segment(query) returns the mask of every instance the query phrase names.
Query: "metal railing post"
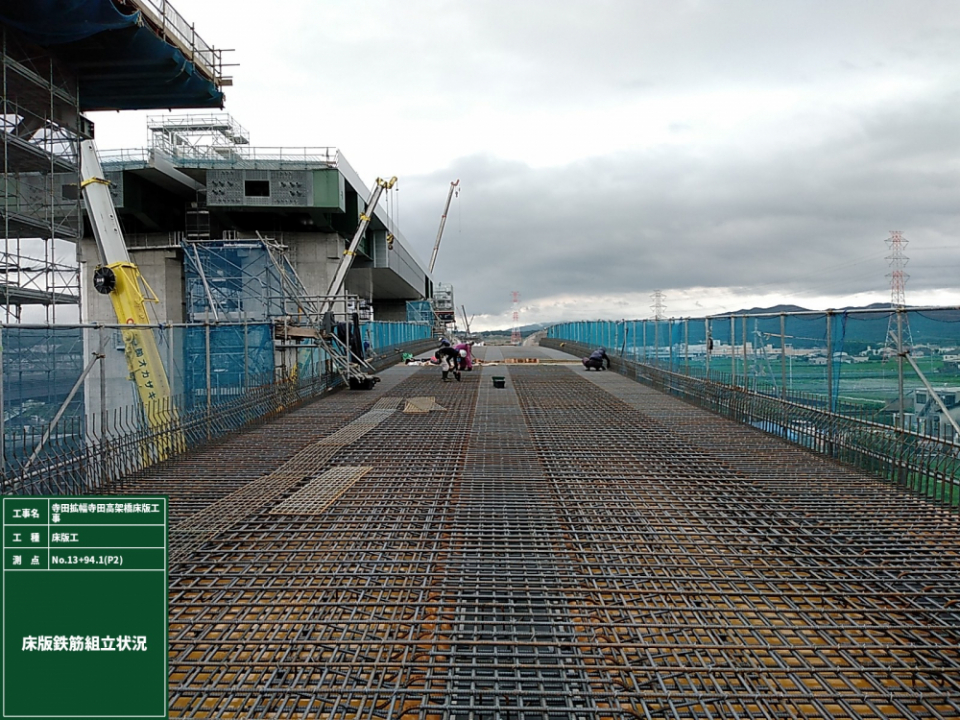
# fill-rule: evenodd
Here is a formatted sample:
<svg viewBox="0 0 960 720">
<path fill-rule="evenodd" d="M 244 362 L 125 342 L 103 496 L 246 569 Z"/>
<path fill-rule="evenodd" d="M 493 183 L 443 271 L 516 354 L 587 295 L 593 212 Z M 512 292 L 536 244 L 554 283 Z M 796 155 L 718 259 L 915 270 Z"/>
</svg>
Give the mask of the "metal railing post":
<svg viewBox="0 0 960 720">
<path fill-rule="evenodd" d="M 826 333 L 827 355 L 826 373 L 827 387 L 827 408 L 829 412 L 833 412 L 834 407 L 833 390 L 833 357 L 832 334 L 832 311 L 828 310 L 826 314 Z"/>
<path fill-rule="evenodd" d="M 212 403 L 212 381 L 211 358 L 211 331 L 209 321 L 204 321 L 205 337 L 205 374 L 206 396 L 206 423 L 208 441 L 211 437 Z"/>
<path fill-rule="evenodd" d="M 675 359 L 673 331 L 675 326 L 674 319 L 667 320 L 669 349 L 669 369 L 672 373 L 674 369 L 674 363 Z"/>
<path fill-rule="evenodd" d="M 709 318 L 705 318 L 704 322 L 705 326 L 705 377 L 709 382 L 710 376 L 710 362 L 712 351 L 712 342 L 711 323 Z"/>
<path fill-rule="evenodd" d="M 99 392 L 100 414 L 100 477 L 101 487 L 109 478 L 109 441 L 107 429 L 109 414 L 106 397 L 106 339 L 104 333 L 105 329 L 101 324 L 98 328 L 98 335 L 100 351 L 104 355 L 99 365 Z"/>
<path fill-rule="evenodd" d="M 750 379 L 748 358 L 747 345 L 747 316 L 745 315 L 741 317 L 742 333 L 742 344 L 743 366 L 743 375 L 744 381 L 743 386 L 745 390 L 749 390 L 750 384 Z"/>
<path fill-rule="evenodd" d="M 825 450 L 828 455 L 832 457 L 834 453 L 834 446 L 833 442 L 834 430 L 834 401 L 835 403 L 833 388 L 833 355 L 832 332 L 832 311 L 828 310 L 826 316 L 827 367 L 827 410 L 829 419 L 827 423 L 827 434 L 825 446 Z"/>
<path fill-rule="evenodd" d="M 735 317 L 731 315 L 730 320 L 730 346 L 731 368 L 731 379 L 730 383 L 734 388 L 737 384 L 736 362 L 735 343 L 736 334 L 735 321 Z"/>
<path fill-rule="evenodd" d="M 787 388 L 786 381 L 787 375 L 786 360 L 785 337 L 785 314 L 781 312 L 780 317 L 781 355 L 781 398 L 785 400 L 787 397 Z"/>
<path fill-rule="evenodd" d="M 898 396 L 900 419 L 900 430 L 906 429 L 905 413 L 904 368 L 904 351 L 903 347 L 902 308 L 897 308 L 896 312 L 897 324 L 897 357 L 898 379 Z"/>
<path fill-rule="evenodd" d="M 658 369 L 660 367 L 659 344 L 659 332 L 660 318 L 653 318 L 654 330 L 654 363 Z"/>
</svg>

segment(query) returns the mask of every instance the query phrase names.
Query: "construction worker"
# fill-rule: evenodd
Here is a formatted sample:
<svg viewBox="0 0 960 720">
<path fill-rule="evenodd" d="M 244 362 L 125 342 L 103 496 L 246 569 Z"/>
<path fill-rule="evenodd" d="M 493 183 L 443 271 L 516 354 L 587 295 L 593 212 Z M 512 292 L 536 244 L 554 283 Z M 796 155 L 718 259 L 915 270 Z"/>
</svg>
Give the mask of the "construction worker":
<svg viewBox="0 0 960 720">
<path fill-rule="evenodd" d="M 457 351 L 465 351 L 465 356 L 461 354 L 461 370 L 467 370 L 469 371 L 473 369 L 472 346 L 470 343 L 459 343 L 453 346 Z"/>
<path fill-rule="evenodd" d="M 440 348 L 435 353 L 435 357 L 439 362 L 442 373 L 442 381 L 447 382 L 451 379 L 447 376 L 452 369 L 458 382 L 460 379 L 459 362 L 460 358 L 459 352 L 451 347 L 449 342 L 443 341 Z"/>
<path fill-rule="evenodd" d="M 609 368 L 611 361 L 606 352 L 605 348 L 601 346 L 588 357 L 582 358 L 582 362 L 587 370 L 594 369 L 599 371 L 605 369 L 603 365 L 604 361 L 606 361 L 606 367 Z"/>
</svg>

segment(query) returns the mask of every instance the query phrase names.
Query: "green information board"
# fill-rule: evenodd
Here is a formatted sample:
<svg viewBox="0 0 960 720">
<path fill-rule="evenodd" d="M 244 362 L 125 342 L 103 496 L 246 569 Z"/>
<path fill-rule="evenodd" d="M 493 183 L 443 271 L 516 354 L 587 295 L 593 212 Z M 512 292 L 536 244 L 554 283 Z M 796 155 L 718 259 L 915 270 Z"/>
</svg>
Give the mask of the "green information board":
<svg viewBox="0 0 960 720">
<path fill-rule="evenodd" d="M 167 498 L 162 496 L 59 497 L 2 497 L 3 570 L 2 577 L 2 718 L 168 718 L 167 641 L 168 596 L 167 549 Z"/>
</svg>

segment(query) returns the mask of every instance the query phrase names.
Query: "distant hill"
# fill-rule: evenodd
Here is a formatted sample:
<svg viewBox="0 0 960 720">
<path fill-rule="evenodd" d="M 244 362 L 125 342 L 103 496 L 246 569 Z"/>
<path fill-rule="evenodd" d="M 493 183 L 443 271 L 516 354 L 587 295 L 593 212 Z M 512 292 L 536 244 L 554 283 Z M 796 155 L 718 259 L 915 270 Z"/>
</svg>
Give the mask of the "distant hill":
<svg viewBox="0 0 960 720">
<path fill-rule="evenodd" d="M 538 323 L 536 324 L 524 325 L 519 328 L 521 335 L 525 336 L 551 326 L 556 323 Z M 508 328 L 506 329 L 490 330 L 477 333 L 478 335 L 485 336 L 494 336 L 511 335 L 513 331 L 513 328 Z"/>
<path fill-rule="evenodd" d="M 766 343 L 777 345 L 780 341 L 780 313 L 803 312 L 816 314 L 804 316 L 789 316 L 785 317 L 787 342 L 797 348 L 824 347 L 826 340 L 826 312 L 812 311 L 793 305 L 777 305 L 770 307 L 736 311 L 730 315 L 774 314 L 774 317 L 748 319 L 747 340 L 753 342 L 757 333 L 763 334 Z M 848 349 L 884 346 L 891 314 L 890 303 L 874 303 L 869 305 L 834 308 L 831 331 L 836 351 L 845 345 Z M 960 311 L 948 309 L 908 312 L 909 329 L 914 344 L 960 345 Z M 713 322 L 713 336 L 716 341 L 729 343 L 729 321 Z M 690 323 L 690 342 L 702 342 L 704 334 L 698 323 Z M 737 344 L 741 341 L 742 326 L 738 318 L 735 334 Z"/>
<path fill-rule="evenodd" d="M 735 311 L 731 313 L 736 315 L 749 314 L 778 313 L 785 312 L 811 312 L 810 310 L 796 305 L 783 304 L 764 308 L 757 307 L 749 309 L 743 309 Z"/>
</svg>

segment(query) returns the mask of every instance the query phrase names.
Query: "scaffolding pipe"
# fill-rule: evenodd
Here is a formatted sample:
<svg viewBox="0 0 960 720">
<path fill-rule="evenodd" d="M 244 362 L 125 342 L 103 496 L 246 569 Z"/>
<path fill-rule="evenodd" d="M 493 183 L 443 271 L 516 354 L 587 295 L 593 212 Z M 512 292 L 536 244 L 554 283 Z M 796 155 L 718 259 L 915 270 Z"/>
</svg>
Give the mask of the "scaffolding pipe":
<svg viewBox="0 0 960 720">
<path fill-rule="evenodd" d="M 745 315 L 741 317 L 742 333 L 742 347 L 744 378 L 744 389 L 749 390 L 750 382 L 748 357 L 747 348 L 747 316 Z"/>
<path fill-rule="evenodd" d="M 53 432 L 79 388 L 82 386 L 85 379 L 97 362 L 105 358 L 102 345 L 99 353 L 93 353 L 93 357 L 87 365 L 75 383 L 45 432 L 40 441 L 23 467 L 23 471 L 27 470 L 36 458 L 51 436 Z"/>
<path fill-rule="evenodd" d="M 905 352 L 903 346 L 902 308 L 897 308 L 896 314 L 897 324 L 897 351 L 898 373 L 898 395 L 901 431 L 906 428 L 905 411 L 904 377 L 903 370 L 903 360 L 905 356 Z"/>
<path fill-rule="evenodd" d="M 193 243 L 192 246 L 198 269 L 199 274 L 215 321 L 219 323 L 219 316 L 214 301 L 199 254 L 196 243 Z"/>
<path fill-rule="evenodd" d="M 787 365 L 785 343 L 785 314 L 781 313 L 780 318 L 781 357 L 781 398 L 786 400 L 787 396 Z"/>
<path fill-rule="evenodd" d="M 730 346 L 731 368 L 731 386 L 736 386 L 737 382 L 736 364 L 735 341 L 736 330 L 735 325 L 736 316 L 730 316 Z"/>
<path fill-rule="evenodd" d="M 827 407 L 828 411 L 833 412 L 834 407 L 833 388 L 833 356 L 832 333 L 832 314 L 829 310 L 826 315 L 826 334 L 827 356 L 826 373 L 827 395 Z"/>
<path fill-rule="evenodd" d="M 712 339 L 710 319 L 705 317 L 704 321 L 705 327 L 705 341 L 706 345 L 705 354 L 705 375 L 708 382 L 710 378 L 710 362 L 712 351 Z"/>
</svg>

